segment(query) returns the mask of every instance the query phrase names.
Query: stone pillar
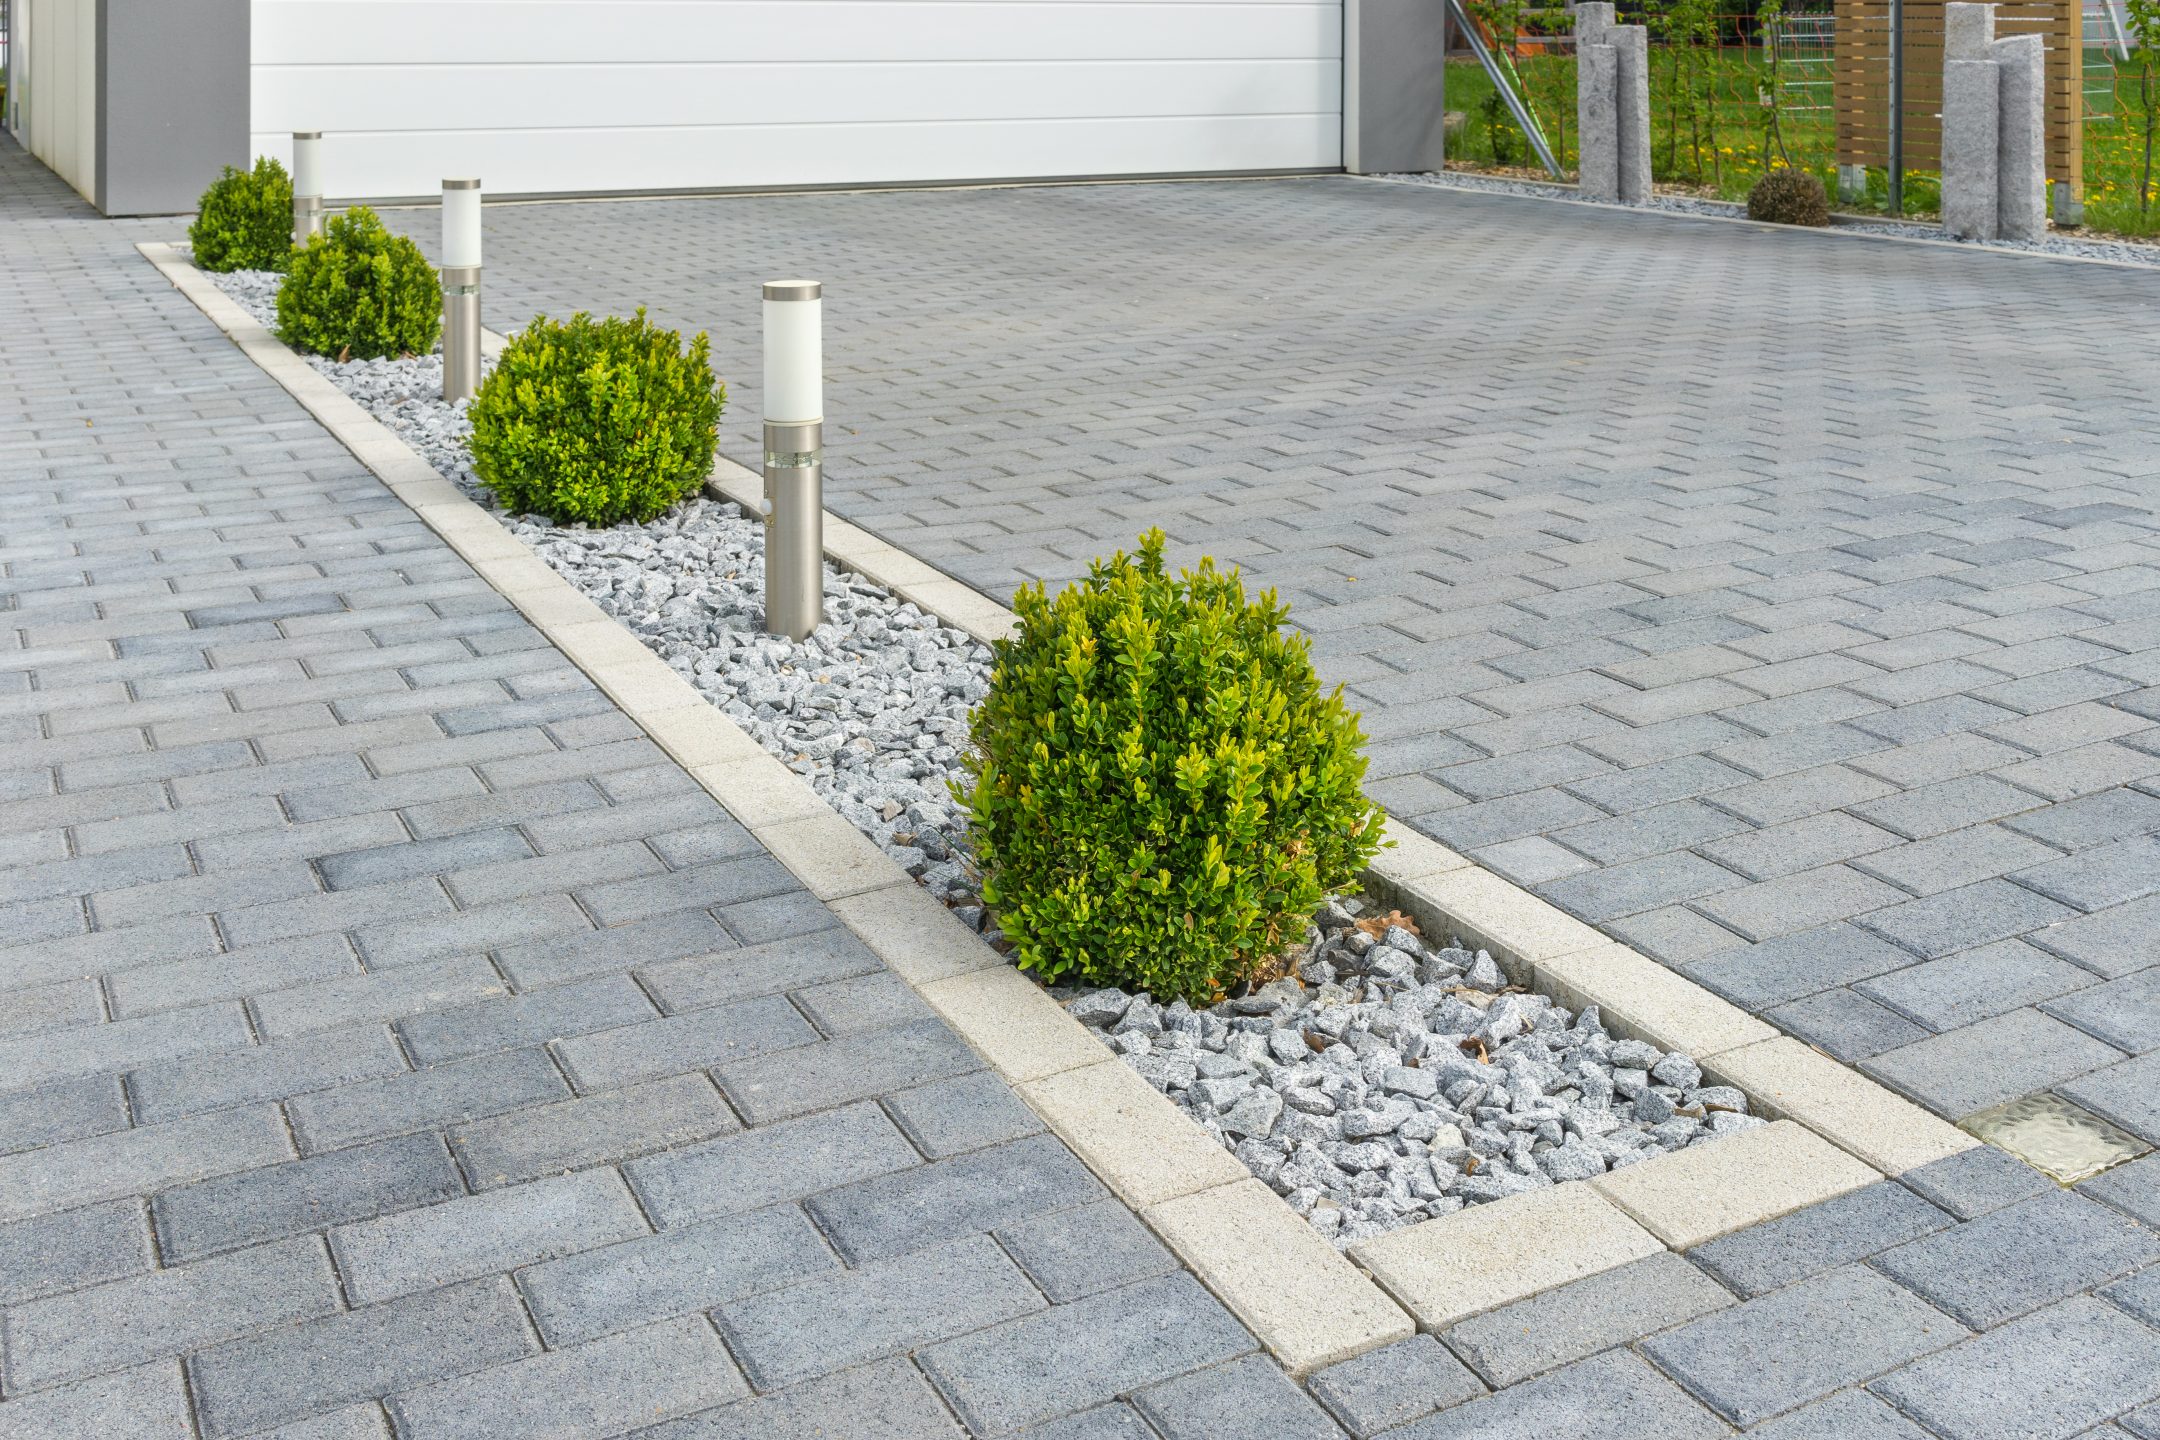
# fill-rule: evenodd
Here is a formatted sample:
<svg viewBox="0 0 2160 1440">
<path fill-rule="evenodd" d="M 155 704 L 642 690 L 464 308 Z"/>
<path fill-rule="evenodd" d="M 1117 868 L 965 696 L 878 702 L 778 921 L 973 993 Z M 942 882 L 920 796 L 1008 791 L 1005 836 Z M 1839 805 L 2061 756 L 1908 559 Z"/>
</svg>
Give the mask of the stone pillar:
<svg viewBox="0 0 2160 1440">
<path fill-rule="evenodd" d="M 1942 221 L 1946 233 L 1962 239 L 1994 239 L 1998 233 L 1999 68 L 1987 60 L 1951 59 L 1945 61 L 1941 141 Z M 1952 4 L 1951 11 L 1982 7 Z"/>
<path fill-rule="evenodd" d="M 2039 34 L 2026 34 L 1995 40 L 1988 49 L 1999 75 L 1997 185 L 1998 234 L 2005 239 L 2034 242 L 2044 237 L 2047 223 L 2044 114 L 2045 96 L 2045 41 Z"/>
<path fill-rule="evenodd" d="M 1616 56 L 1615 103 L 1618 199 L 1625 204 L 1642 205 L 1651 198 L 1652 180 L 1647 32 L 1643 25 L 1612 25 L 1605 35 Z"/>
<path fill-rule="evenodd" d="M 1964 0 L 1952 0 L 1944 6 L 1944 55 L 1946 61 L 1975 61 L 1991 59 L 1988 49 L 1994 40 L 1994 3 L 1968 3 Z"/>
<path fill-rule="evenodd" d="M 1619 156 L 1615 121 L 1617 112 L 1617 55 L 1611 45 L 1578 45 L 1578 187 L 1582 199 L 1612 203 L 1620 198 Z"/>
</svg>

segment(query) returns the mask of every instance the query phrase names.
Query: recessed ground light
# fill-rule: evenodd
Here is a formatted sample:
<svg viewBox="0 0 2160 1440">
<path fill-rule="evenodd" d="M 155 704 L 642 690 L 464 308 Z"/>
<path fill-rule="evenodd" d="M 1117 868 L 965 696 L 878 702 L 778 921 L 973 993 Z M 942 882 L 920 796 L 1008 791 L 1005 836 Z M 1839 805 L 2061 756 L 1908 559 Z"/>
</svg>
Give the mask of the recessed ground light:
<svg viewBox="0 0 2160 1440">
<path fill-rule="evenodd" d="M 2152 1147 L 2112 1124 L 2054 1094 L 2042 1092 L 2020 1098 L 1966 1118 L 1960 1126 L 1981 1139 L 2009 1151 L 2064 1184 L 2073 1184 L 2147 1152 Z"/>
</svg>

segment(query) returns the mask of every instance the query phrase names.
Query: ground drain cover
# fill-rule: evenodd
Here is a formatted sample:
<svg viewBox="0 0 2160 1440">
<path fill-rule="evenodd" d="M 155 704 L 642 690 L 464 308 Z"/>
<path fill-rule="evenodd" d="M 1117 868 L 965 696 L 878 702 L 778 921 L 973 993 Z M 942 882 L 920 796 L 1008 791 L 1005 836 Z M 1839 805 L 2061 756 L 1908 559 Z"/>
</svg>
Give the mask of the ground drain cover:
<svg viewBox="0 0 2160 1440">
<path fill-rule="evenodd" d="M 1961 1127 L 1983 1140 L 2005 1149 L 2064 1184 L 2072 1184 L 2147 1152 L 2151 1147 L 2116 1126 L 2054 1094 L 2045 1092 L 2023 1097 L 1966 1118 Z"/>
</svg>

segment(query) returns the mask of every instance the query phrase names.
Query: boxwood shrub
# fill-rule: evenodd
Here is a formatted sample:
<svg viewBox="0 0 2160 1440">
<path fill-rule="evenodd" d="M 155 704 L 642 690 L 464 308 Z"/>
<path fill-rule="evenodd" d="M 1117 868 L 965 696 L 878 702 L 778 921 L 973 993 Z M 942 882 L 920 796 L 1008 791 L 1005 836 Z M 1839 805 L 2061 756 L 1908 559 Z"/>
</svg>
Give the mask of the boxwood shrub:
<svg viewBox="0 0 2160 1440">
<path fill-rule="evenodd" d="M 441 289 L 435 272 L 411 240 L 390 234 L 370 207 L 357 206 L 329 218 L 323 231 L 293 254 L 290 271 L 278 294 L 277 313 L 280 336 L 296 348 L 341 359 L 378 358 L 427 353 L 434 347 L 441 324 Z"/>
<path fill-rule="evenodd" d="M 286 269 L 292 253 L 293 195 L 291 179 L 279 161 L 262 156 L 248 172 L 227 165 L 199 199 L 197 216 L 188 231 L 195 264 L 203 270 L 218 272 Z"/>
<path fill-rule="evenodd" d="M 1283 629 L 1287 611 L 1271 591 L 1249 600 L 1239 574 L 1208 561 L 1174 577 L 1165 571 L 1161 531 L 1141 536 L 1138 555 L 1094 561 L 1088 577 L 1050 599 L 1038 583 L 1017 594 L 1017 635 L 998 643 L 990 691 L 972 716 L 968 783 L 954 789 L 968 813 L 986 901 L 1023 967 L 1047 981 L 1146 990 L 1159 997 L 1213 1002 L 1301 938 L 1310 913 L 1327 894 L 1348 892 L 1381 843 L 1382 813 L 1362 795 L 1363 735 L 1339 688 L 1323 693 L 1303 637 Z"/>
<path fill-rule="evenodd" d="M 708 337 L 701 331 L 684 351 L 679 333 L 650 324 L 641 308 L 634 317 L 596 319 L 581 311 L 562 323 L 539 316 L 510 342 L 470 404 L 471 448 L 478 477 L 511 509 L 565 523 L 647 522 L 697 492 L 711 470 L 725 392 L 710 371 Z"/>
</svg>

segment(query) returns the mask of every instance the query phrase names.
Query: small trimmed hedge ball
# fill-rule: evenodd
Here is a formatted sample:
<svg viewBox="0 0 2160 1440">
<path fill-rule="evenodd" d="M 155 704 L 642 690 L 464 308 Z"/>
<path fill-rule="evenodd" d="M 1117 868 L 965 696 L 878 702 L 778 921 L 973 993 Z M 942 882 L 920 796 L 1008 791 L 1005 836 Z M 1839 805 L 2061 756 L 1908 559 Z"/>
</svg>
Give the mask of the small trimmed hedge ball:
<svg viewBox="0 0 2160 1440">
<path fill-rule="evenodd" d="M 1143 534 L 1138 555 L 1094 561 L 1088 577 L 1050 599 L 1038 583 L 1018 592 L 1016 636 L 997 642 L 990 690 L 972 716 L 967 785 L 954 785 L 983 874 L 983 899 L 1014 946 L 1019 965 L 1049 983 L 1109 986 L 1211 1004 L 1301 941 L 1312 913 L 1328 894 L 1348 893 L 1381 843 L 1383 813 L 1362 795 L 1363 735 L 1339 688 L 1323 692 L 1303 636 L 1283 628 L 1288 612 L 1271 591 L 1249 600 L 1237 571 L 1219 572 L 1211 559 L 1174 577 L 1164 570 L 1162 532 Z"/>
<path fill-rule="evenodd" d="M 583 311 L 560 323 L 541 315 L 510 342 L 469 406 L 476 475 L 514 512 L 542 515 L 553 522 L 607 526 L 623 521 L 648 522 L 698 492 L 711 470 L 725 391 L 711 374 L 708 335 L 696 334 L 685 352 L 678 332 L 653 326 L 641 308 L 633 318 L 595 319 Z"/>
<path fill-rule="evenodd" d="M 293 185 L 283 166 L 274 158 L 260 157 L 248 172 L 227 165 L 198 202 L 198 213 L 188 232 L 195 264 L 205 271 L 286 270 L 292 254 Z"/>
<path fill-rule="evenodd" d="M 1751 188 L 1747 202 L 1747 212 L 1750 219 L 1772 223 L 1806 226 L 1823 226 L 1829 224 L 1829 211 L 1826 192 L 1821 179 L 1812 173 L 1785 167 L 1770 169 Z"/>
<path fill-rule="evenodd" d="M 277 314 L 280 337 L 298 349 L 342 360 L 428 354 L 433 349 L 440 330 L 442 299 L 438 277 L 416 245 L 407 238 L 390 234 L 370 207 L 356 206 L 327 220 L 324 230 L 293 254 L 290 271 L 277 296 Z"/>
</svg>

